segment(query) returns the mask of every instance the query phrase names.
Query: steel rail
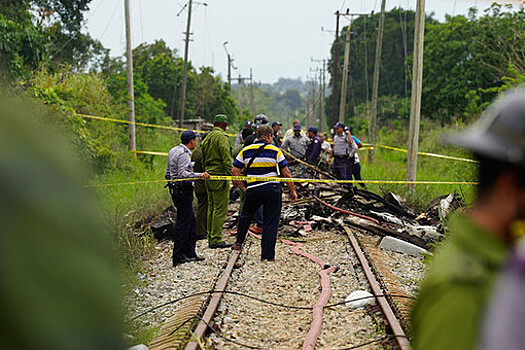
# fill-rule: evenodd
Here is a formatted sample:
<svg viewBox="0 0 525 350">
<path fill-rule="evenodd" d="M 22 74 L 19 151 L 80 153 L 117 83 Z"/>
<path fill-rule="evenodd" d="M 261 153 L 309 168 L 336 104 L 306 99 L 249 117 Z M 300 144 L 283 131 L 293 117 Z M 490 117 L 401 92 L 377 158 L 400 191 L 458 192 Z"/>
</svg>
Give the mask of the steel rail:
<svg viewBox="0 0 525 350">
<path fill-rule="evenodd" d="M 371 287 L 373 293 L 381 309 L 381 310 L 391 329 L 396 342 L 401 350 L 410 350 L 411 346 L 401 325 L 384 294 L 364 254 L 356 237 L 348 227 L 342 225 L 355 252 Z"/>
<path fill-rule="evenodd" d="M 224 294 L 225 293 L 216 293 L 211 296 L 210 301 L 203 315 L 194 332 L 194 336 L 200 339 L 204 339 L 205 333 L 212 321 L 216 311 Z M 236 250 L 232 250 L 226 267 L 223 274 L 219 279 L 214 289 L 222 291 L 226 289 L 226 286 L 232 273 L 234 267 L 240 255 L 240 251 Z M 195 341 L 190 340 L 184 350 L 196 350 L 200 349 L 200 345 Z"/>
</svg>

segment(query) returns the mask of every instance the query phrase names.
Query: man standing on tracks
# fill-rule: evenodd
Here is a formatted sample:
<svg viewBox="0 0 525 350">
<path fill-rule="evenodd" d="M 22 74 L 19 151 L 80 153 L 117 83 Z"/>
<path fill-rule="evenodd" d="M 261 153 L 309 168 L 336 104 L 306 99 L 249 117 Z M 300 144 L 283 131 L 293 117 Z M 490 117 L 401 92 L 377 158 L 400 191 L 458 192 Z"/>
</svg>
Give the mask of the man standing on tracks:
<svg viewBox="0 0 525 350">
<path fill-rule="evenodd" d="M 293 127 L 293 135 L 289 137 L 285 138 L 281 146 L 282 149 L 286 151 L 288 150 L 293 156 L 302 160 L 305 158 L 308 140 L 308 138 L 303 135 L 300 124 L 295 124 Z"/>
<path fill-rule="evenodd" d="M 223 114 L 217 114 L 214 119 L 214 128 L 208 135 L 202 144 L 202 157 L 205 171 L 212 175 L 229 176 L 232 162 L 231 148 L 228 136 L 225 132 L 228 122 L 228 117 Z M 222 227 L 226 219 L 228 209 L 229 197 L 229 181 L 221 180 L 207 180 L 206 186 L 208 197 L 208 214 L 207 227 L 209 249 L 226 248 L 232 246 L 222 240 Z"/>
<path fill-rule="evenodd" d="M 280 148 L 282 143 L 281 138 L 281 132 L 280 132 L 282 125 L 283 124 L 278 121 L 274 121 L 271 125 L 272 126 L 273 134 L 273 140 L 272 144 L 279 148 Z"/>
<path fill-rule="evenodd" d="M 450 234 L 448 240 L 437 252 L 421 288 L 412 315 L 413 349 L 479 349 L 481 344 L 480 339 L 491 332 L 491 328 L 482 332 L 482 318 L 486 313 L 488 300 L 509 251 L 515 245 L 512 233 L 513 223 L 525 217 L 525 90 L 508 94 L 486 111 L 479 121 L 464 132 L 448 138 L 449 143 L 463 147 L 473 152 L 479 161 L 477 194 L 472 209 L 466 214 L 459 214 L 451 219 L 449 225 Z M 494 349 L 516 349 L 503 345 L 506 339 L 493 338 Z M 506 321 L 507 326 L 515 326 L 515 332 L 523 334 L 523 323 L 514 325 Z M 512 320 L 512 306 L 508 315 L 499 315 L 508 320 Z M 517 303 L 522 303 L 523 290 Z M 494 323 L 496 333 L 500 327 Z M 523 348 L 522 342 L 518 348 Z"/>
<path fill-rule="evenodd" d="M 205 259 L 196 255 L 195 249 L 197 238 L 197 234 L 196 221 L 193 210 L 193 181 L 181 181 L 179 182 L 169 182 L 168 185 L 173 202 L 177 210 L 176 226 L 174 235 L 173 260 L 173 266 L 192 261 L 200 261 Z M 194 173 L 193 166 L 190 158 L 191 152 L 196 146 L 196 134 L 190 130 L 186 130 L 180 135 L 181 143 L 169 151 L 166 171 L 165 176 L 166 180 L 170 180 L 199 177 L 203 179 L 209 179 L 208 173 Z"/>
<path fill-rule="evenodd" d="M 343 180 L 347 180 L 348 161 L 350 148 L 353 141 L 350 134 L 344 130 L 345 126 L 342 122 L 338 122 L 334 127 L 335 133 L 333 140 L 333 146 L 332 153 L 334 158 L 332 164 L 332 172 L 334 176 L 338 179 Z"/>
<path fill-rule="evenodd" d="M 272 129 L 267 126 L 257 128 L 257 141 L 253 144 L 244 148 L 237 156 L 233 164 L 232 175 L 237 176 L 243 174 L 254 179 L 247 182 L 246 195 L 242 211 L 239 218 L 236 239 L 233 249 L 240 250 L 245 239 L 251 219 L 258 208 L 263 205 L 263 224 L 261 246 L 261 260 L 273 261 L 275 257 L 275 247 L 282 205 L 282 191 L 280 183 L 276 181 L 256 181 L 257 178 L 279 177 L 279 171 L 285 178 L 291 178 L 291 173 L 287 167 L 287 163 L 281 150 L 271 144 L 273 136 Z M 297 198 L 293 182 L 289 182 L 290 198 L 293 202 Z M 244 187 L 243 182 L 238 182 L 238 185 Z"/>
<path fill-rule="evenodd" d="M 309 127 L 307 131 L 307 136 L 309 139 L 307 148 L 306 153 L 306 161 L 310 164 L 317 166 L 321 152 L 321 144 L 322 146 L 321 140 L 318 135 L 318 129 L 315 127 Z"/>
</svg>

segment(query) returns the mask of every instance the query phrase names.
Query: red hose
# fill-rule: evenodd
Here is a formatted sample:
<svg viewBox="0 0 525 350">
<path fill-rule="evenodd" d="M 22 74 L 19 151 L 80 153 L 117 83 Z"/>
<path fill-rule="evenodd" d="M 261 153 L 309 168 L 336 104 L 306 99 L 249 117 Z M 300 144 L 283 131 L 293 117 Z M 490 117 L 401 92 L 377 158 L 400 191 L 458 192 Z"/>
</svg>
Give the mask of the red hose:
<svg viewBox="0 0 525 350">
<path fill-rule="evenodd" d="M 302 243 L 298 243 L 287 240 L 281 240 L 282 243 L 292 246 L 292 250 L 295 254 L 303 256 L 322 267 L 319 272 L 321 279 L 321 293 L 317 302 L 313 307 L 313 320 L 309 330 L 303 343 L 303 350 L 314 350 L 316 342 L 321 333 L 323 318 L 323 311 L 331 296 L 331 291 L 329 273 L 335 272 L 337 268 L 335 265 L 325 269 L 327 264 L 321 259 L 318 257 L 301 251 Z M 256 238 L 261 239 L 261 236 L 256 234 L 252 231 L 248 231 L 249 234 Z"/>
</svg>

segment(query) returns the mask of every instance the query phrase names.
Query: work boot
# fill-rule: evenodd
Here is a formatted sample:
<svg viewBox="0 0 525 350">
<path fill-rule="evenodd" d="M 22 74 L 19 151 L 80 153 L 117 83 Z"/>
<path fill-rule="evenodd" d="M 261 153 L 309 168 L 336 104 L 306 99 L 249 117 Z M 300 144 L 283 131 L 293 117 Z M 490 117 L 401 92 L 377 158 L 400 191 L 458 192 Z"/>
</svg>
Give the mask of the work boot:
<svg viewBox="0 0 525 350">
<path fill-rule="evenodd" d="M 190 258 L 186 257 L 182 257 L 184 258 L 177 259 L 173 259 L 173 267 L 177 267 L 175 266 L 185 263 L 195 261 Z"/>
<path fill-rule="evenodd" d="M 209 244 L 209 248 L 212 249 L 228 248 L 232 246 L 233 244 L 226 243 L 225 241 L 222 241 L 216 244 Z"/>
<path fill-rule="evenodd" d="M 195 256 L 191 258 L 190 257 L 191 261 L 201 261 L 205 260 L 205 258 L 201 256 L 197 256 L 197 255 Z"/>
</svg>

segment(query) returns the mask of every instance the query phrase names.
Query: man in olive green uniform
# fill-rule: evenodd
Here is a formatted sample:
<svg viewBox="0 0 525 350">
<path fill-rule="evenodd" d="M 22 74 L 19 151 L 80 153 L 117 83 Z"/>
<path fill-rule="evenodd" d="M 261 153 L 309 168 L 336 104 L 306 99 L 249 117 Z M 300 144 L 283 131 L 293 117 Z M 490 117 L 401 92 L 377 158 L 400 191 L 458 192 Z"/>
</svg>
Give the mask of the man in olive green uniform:
<svg viewBox="0 0 525 350">
<path fill-rule="evenodd" d="M 479 348 L 480 344 L 482 322 L 488 302 L 501 269 L 513 244 L 511 229 L 513 222 L 525 218 L 525 141 L 525 91 L 508 94 L 485 113 L 480 120 L 465 132 L 448 137 L 449 143 L 464 147 L 472 151 L 479 161 L 479 184 L 474 205 L 468 213 L 456 215 L 449 223 L 450 235 L 447 242 L 437 252 L 427 275 L 422 284 L 412 315 L 412 344 L 414 349 L 459 349 L 466 350 Z"/>
<path fill-rule="evenodd" d="M 212 175 L 230 176 L 232 164 L 233 163 L 229 139 L 225 131 L 227 127 L 228 119 L 226 115 L 219 114 L 214 117 L 214 128 L 208 135 L 202 144 L 202 159 L 205 171 Z M 213 249 L 218 248 L 227 248 L 232 245 L 222 241 L 222 227 L 226 219 L 229 200 L 229 181 L 211 180 L 205 182 L 208 198 L 208 211 L 207 230 L 209 247 Z"/>
<path fill-rule="evenodd" d="M 195 193 L 197 200 L 197 213 L 196 217 L 197 225 L 197 240 L 207 238 L 207 221 L 208 203 L 208 199 L 206 187 L 204 180 L 195 180 Z M 204 172 L 204 167 L 202 163 L 202 147 L 200 146 L 193 151 L 191 158 L 192 162 L 194 162 L 194 171 L 200 173 Z M 206 135 L 204 135 L 201 142 L 205 139 Z"/>
</svg>

